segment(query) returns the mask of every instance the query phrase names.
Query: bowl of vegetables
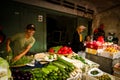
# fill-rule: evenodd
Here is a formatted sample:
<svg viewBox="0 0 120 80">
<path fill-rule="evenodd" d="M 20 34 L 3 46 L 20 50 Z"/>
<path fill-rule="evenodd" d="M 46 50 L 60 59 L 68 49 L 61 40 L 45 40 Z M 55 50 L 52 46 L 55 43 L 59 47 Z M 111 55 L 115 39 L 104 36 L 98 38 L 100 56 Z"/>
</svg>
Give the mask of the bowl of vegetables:
<svg viewBox="0 0 120 80">
<path fill-rule="evenodd" d="M 103 73 L 100 69 L 96 68 L 93 68 L 88 71 L 88 75 L 95 77 L 100 76 L 104 75 L 103 74 Z"/>
</svg>

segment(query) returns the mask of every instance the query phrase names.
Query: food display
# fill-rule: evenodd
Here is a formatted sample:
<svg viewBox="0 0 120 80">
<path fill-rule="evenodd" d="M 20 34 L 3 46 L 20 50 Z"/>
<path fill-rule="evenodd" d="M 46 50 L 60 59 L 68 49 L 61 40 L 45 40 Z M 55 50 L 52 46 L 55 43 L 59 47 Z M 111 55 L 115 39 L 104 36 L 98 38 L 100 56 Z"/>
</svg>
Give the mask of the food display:
<svg viewBox="0 0 120 80">
<path fill-rule="evenodd" d="M 113 68 L 113 75 L 118 76 L 116 77 L 120 77 L 120 62 L 119 62 L 115 64 Z"/>
<path fill-rule="evenodd" d="M 103 50 L 110 53 L 115 53 L 119 52 L 119 49 L 118 51 L 117 47 L 112 46 L 108 46 Z M 111 54 L 111 55 L 112 55 L 113 54 Z"/>
<path fill-rule="evenodd" d="M 92 71 L 91 72 L 92 75 L 96 75 L 100 73 L 96 70 Z"/>
<path fill-rule="evenodd" d="M 88 75 L 95 77 L 102 76 L 103 74 L 103 73 L 100 69 L 96 68 L 93 68 L 88 71 Z"/>
<path fill-rule="evenodd" d="M 11 70 L 10 70 L 8 62 L 4 59 L 0 57 L 0 80 L 7 80 L 11 78 Z"/>
<path fill-rule="evenodd" d="M 76 71 L 77 74 L 77 70 L 75 70 L 75 68 L 73 64 L 69 63 L 69 62 L 64 60 L 60 57 L 58 57 L 58 59 L 47 64 L 43 67 L 41 68 L 35 68 L 31 70 L 28 69 L 28 71 L 27 68 L 24 72 L 26 73 L 26 71 L 28 72 L 29 71 L 29 73 L 33 75 L 31 76 L 30 80 L 39 80 L 37 79 L 42 80 L 59 80 L 57 79 L 62 80 L 67 80 L 65 79 L 70 78 L 70 72 L 72 76 L 74 70 L 74 75 Z M 21 79 L 22 78 L 18 79 L 16 80 L 21 80 Z M 27 79 L 22 79 L 22 80 L 26 80 Z M 15 76 L 14 79 L 16 78 Z"/>
<path fill-rule="evenodd" d="M 102 46 L 100 42 L 96 41 L 92 41 L 94 42 L 89 42 L 86 44 L 86 48 L 85 52 L 96 55 L 97 54 L 97 50 Z"/>
<path fill-rule="evenodd" d="M 85 53 L 86 51 L 88 54 L 92 54 L 105 57 L 112 59 L 119 58 L 120 56 L 120 50 L 118 49 L 118 45 L 116 44 L 111 43 L 113 42 L 106 42 L 102 43 L 98 41 L 91 41 L 93 42 L 88 42 L 86 45 Z"/>
<path fill-rule="evenodd" d="M 96 79 L 103 80 L 112 80 L 110 76 L 108 74 L 104 74 L 95 78 L 98 78 Z"/>
<path fill-rule="evenodd" d="M 104 72 L 97 68 L 92 68 L 92 69 L 88 71 L 88 75 L 93 77 L 97 79 L 98 80 L 114 80 L 112 76 Z"/>
<path fill-rule="evenodd" d="M 87 64 L 87 63 L 84 58 L 78 55 L 72 56 L 73 59 L 75 59 L 79 60 L 85 64 Z"/>
<path fill-rule="evenodd" d="M 15 62 L 11 62 L 9 63 L 11 67 L 18 67 L 27 65 L 27 63 L 29 63 L 33 60 L 33 56 L 23 56 L 21 59 Z"/>
<path fill-rule="evenodd" d="M 51 54 L 47 53 L 49 54 L 41 53 L 37 53 L 36 55 L 35 53 L 34 59 L 37 61 L 49 61 L 47 62 L 52 61 L 57 59 L 57 55 L 55 54 Z"/>
<path fill-rule="evenodd" d="M 48 50 L 49 53 L 52 54 L 56 54 L 54 53 L 67 56 L 68 55 L 73 53 L 72 48 L 67 46 L 55 46 L 57 47 L 53 47 Z"/>
<path fill-rule="evenodd" d="M 30 79 L 34 76 L 28 71 L 23 71 L 19 70 L 16 70 L 12 71 L 12 74 L 13 80 L 32 80 Z"/>
<path fill-rule="evenodd" d="M 32 56 L 32 60 L 34 60 L 35 61 L 31 63 L 36 65 L 32 66 L 32 69 L 31 68 L 21 69 L 16 69 L 12 71 L 13 80 L 15 79 L 16 80 L 81 80 L 83 79 L 83 75 L 94 77 L 97 80 L 113 80 L 110 76 L 106 74 L 102 71 L 99 68 L 100 65 L 87 59 L 86 58 L 79 55 L 73 52 L 71 48 L 66 46 L 56 46 L 58 47 L 53 47 L 48 50 L 48 52 L 38 53 Z M 36 66 L 38 65 L 43 65 L 40 67 Z M 31 67 L 30 65 L 27 65 L 27 67 Z M 27 59 L 25 62 L 26 63 L 27 63 Z M 20 64 L 19 62 L 20 65 L 22 62 L 22 60 Z M 23 64 L 24 62 L 23 60 Z M 30 62 L 29 60 L 28 62 Z M 42 63 L 43 62 L 45 63 Z M 17 75 L 18 74 L 20 75 Z"/>
<path fill-rule="evenodd" d="M 99 55 L 100 56 L 101 56 L 113 59 L 118 58 L 120 57 L 120 52 L 117 45 L 111 44 L 113 45 L 107 45 L 104 47 L 102 52 L 97 54 Z"/>
<path fill-rule="evenodd" d="M 46 53 L 38 53 L 34 55 L 34 60 L 38 62 L 44 62 L 44 61 L 48 63 L 45 63 L 43 67 L 40 68 L 36 67 L 38 68 L 28 69 L 22 70 L 22 71 L 18 69 L 19 70 L 14 70 L 12 76 L 13 74 L 13 79 L 22 80 L 20 79 L 25 80 L 39 80 L 37 79 L 42 80 L 73 80 L 71 79 L 75 80 L 79 80 L 77 79 L 81 80 L 82 78 L 82 74 L 87 71 L 88 71 L 88 70 L 92 65 L 89 65 L 90 63 L 89 64 L 87 59 L 86 61 L 85 58 L 83 58 L 77 54 L 73 53 L 72 57 L 67 57 L 63 55 L 57 54 L 49 54 L 49 52 L 44 52 Z M 18 73 L 20 75 L 15 75 Z M 53 61 L 48 61 L 48 60 L 52 60 Z M 24 74 L 26 75 L 22 75 L 22 73 Z M 92 63 L 90 64 L 94 64 Z"/>
</svg>

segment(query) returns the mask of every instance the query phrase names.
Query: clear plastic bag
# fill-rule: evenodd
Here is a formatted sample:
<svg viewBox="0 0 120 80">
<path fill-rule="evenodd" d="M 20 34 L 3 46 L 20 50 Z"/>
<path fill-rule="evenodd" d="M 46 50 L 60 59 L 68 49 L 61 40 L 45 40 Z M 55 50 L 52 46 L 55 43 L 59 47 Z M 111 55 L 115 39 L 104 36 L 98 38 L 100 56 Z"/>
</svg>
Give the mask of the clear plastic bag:
<svg viewBox="0 0 120 80">
<path fill-rule="evenodd" d="M 78 55 L 84 58 L 86 57 L 86 53 L 84 51 L 80 51 L 79 50 Z"/>
</svg>

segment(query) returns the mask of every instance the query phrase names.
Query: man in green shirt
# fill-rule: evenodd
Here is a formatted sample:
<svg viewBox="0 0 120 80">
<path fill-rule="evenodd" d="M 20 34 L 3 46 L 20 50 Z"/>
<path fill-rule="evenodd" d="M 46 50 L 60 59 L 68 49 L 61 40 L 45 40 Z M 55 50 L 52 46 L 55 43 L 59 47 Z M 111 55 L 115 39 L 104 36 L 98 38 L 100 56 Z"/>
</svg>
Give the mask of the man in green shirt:
<svg viewBox="0 0 120 80">
<path fill-rule="evenodd" d="M 12 61 L 16 61 L 23 57 L 26 53 L 27 55 L 27 53 L 33 45 L 35 42 L 35 38 L 33 36 L 35 32 L 35 26 L 32 24 L 28 24 L 26 27 L 26 31 L 22 33 L 19 33 L 14 35 L 10 38 L 7 40 L 7 44 L 6 45 L 7 51 L 8 53 L 13 50 L 13 57 Z M 13 43 L 13 47 L 10 46 L 10 43 Z"/>
</svg>

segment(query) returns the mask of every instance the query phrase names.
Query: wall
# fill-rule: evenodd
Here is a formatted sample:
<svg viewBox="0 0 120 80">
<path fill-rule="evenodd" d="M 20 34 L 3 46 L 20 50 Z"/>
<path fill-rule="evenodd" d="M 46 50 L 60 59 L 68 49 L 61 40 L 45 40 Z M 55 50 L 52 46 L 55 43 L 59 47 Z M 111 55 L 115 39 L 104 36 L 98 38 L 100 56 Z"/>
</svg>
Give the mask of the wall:
<svg viewBox="0 0 120 80">
<path fill-rule="evenodd" d="M 3 28 L 3 31 L 6 35 L 7 38 L 18 32 L 23 32 L 25 28 L 26 25 L 30 23 L 34 23 L 36 26 L 36 30 L 37 30 L 35 34 L 35 36 L 36 42 L 34 46 L 32 47 L 31 52 L 43 52 L 47 50 L 47 44 L 48 44 L 46 40 L 47 40 L 47 33 L 46 18 L 47 14 L 53 14 L 51 15 L 57 14 L 55 15 L 63 16 L 63 18 L 62 16 L 60 21 L 58 17 L 56 18 L 60 24 L 65 26 L 67 29 L 67 31 L 66 31 L 69 35 L 69 39 L 71 39 L 73 31 L 74 31 L 77 26 L 77 25 L 82 24 L 83 24 L 87 27 L 92 27 L 87 23 L 90 23 L 88 22 L 92 20 L 91 19 L 85 18 L 79 16 L 73 15 L 67 13 L 61 12 L 54 10 L 44 8 L 37 6 L 30 5 L 17 2 L 11 1 L 7 1 L 9 2 L 1 2 L 0 5 L 1 5 L 0 10 L 1 10 L 0 17 L 0 26 L 4 27 Z M 43 16 L 43 20 L 42 22 L 38 22 L 38 16 L 41 15 Z M 64 16 L 68 17 L 68 19 L 64 19 Z M 89 32 L 87 31 L 86 30 L 85 35 Z M 61 21 L 61 20 L 65 20 L 66 21 Z M 70 19 L 72 20 L 67 20 Z M 71 30 L 68 30 L 69 29 Z"/>
<path fill-rule="evenodd" d="M 119 19 L 120 21 L 120 16 L 119 11 L 120 13 L 120 9 L 119 5 L 105 11 L 100 13 L 98 13 L 96 7 L 92 4 L 88 2 L 84 1 L 74 0 L 76 1 L 70 0 L 68 1 L 76 4 L 75 5 L 79 4 L 79 5 L 83 6 L 87 9 L 88 8 L 94 10 L 94 15 L 91 15 L 91 17 L 88 17 L 93 19 L 92 30 L 93 31 L 91 31 L 91 29 L 87 31 L 89 31 L 93 32 L 95 28 L 97 28 L 102 22 L 105 26 L 105 31 L 107 37 L 108 33 L 109 32 L 115 32 L 117 37 L 119 37 L 120 33 L 119 32 L 120 27 L 118 26 L 120 26 Z M 43 0 L 32 0 L 26 1 L 28 0 L 21 0 L 23 1 L 19 0 L 14 0 L 17 1 L 25 3 L 34 5 L 47 8 L 58 11 L 71 14 L 79 16 L 81 16 L 86 17 L 83 15 L 85 14 L 81 12 L 76 10 L 74 7 L 74 9 L 70 9 L 65 7 L 62 5 L 62 0 L 61 3 L 60 7 L 59 5 L 54 5 L 50 3 L 46 2 Z M 78 23 L 80 22 L 81 23 L 78 18 L 78 20 L 79 22 Z M 83 19 L 82 21 L 84 21 Z M 118 39 L 120 40 L 120 38 Z M 119 42 L 120 45 L 120 41 Z"/>
<path fill-rule="evenodd" d="M 5 33 L 7 38 L 15 34 L 16 33 L 20 32 L 24 32 L 25 28 L 27 24 L 32 23 L 36 25 L 36 32 L 34 36 L 35 36 L 36 41 L 34 45 L 31 50 L 31 52 L 38 52 L 45 51 L 46 49 L 46 33 L 45 18 L 46 15 L 41 11 L 40 10 L 39 8 L 33 6 L 22 4 L 16 2 L 8 1 L 9 2 L 4 2 L 0 3 L 1 7 L 0 8 L 1 13 L 0 14 L 0 24 L 3 28 L 3 32 Z M 38 15 L 42 15 L 44 19 L 43 18 L 43 22 L 39 22 L 38 19 Z"/>
<path fill-rule="evenodd" d="M 60 5 L 55 4 L 48 2 L 45 0 L 28 0 L 30 1 L 26 0 L 13 0 L 16 1 L 23 3 L 32 5 L 45 8 L 48 9 L 47 13 L 56 14 L 57 14 L 61 16 L 63 15 L 64 16 L 68 16 L 73 18 L 73 14 L 77 20 L 76 24 L 74 24 L 74 26 L 77 25 L 82 24 L 86 26 L 86 28 L 87 26 L 89 30 L 86 31 L 84 35 L 87 35 L 87 33 L 91 34 L 92 30 L 91 31 L 92 27 L 91 29 L 92 24 L 91 24 L 92 22 L 93 14 L 96 13 L 96 9 L 93 4 L 88 3 L 90 2 L 75 0 L 76 1 L 71 0 L 67 1 L 74 4 L 74 8 L 73 9 L 71 8 L 65 7 L 63 4 L 64 0 L 56 1 L 52 0 L 55 2 L 59 2 L 58 3 L 60 2 Z M 79 6 L 86 8 L 84 9 L 88 9 L 92 11 L 93 10 L 95 10 L 91 13 L 90 13 L 80 10 L 82 11 L 78 10 L 77 9 L 77 5 L 81 5 Z"/>
<path fill-rule="evenodd" d="M 57 2 L 59 3 L 60 1 L 60 5 L 55 4 L 48 2 L 45 1 L 47 0 L 13 0 L 16 1 L 24 3 L 33 5 L 45 8 L 57 11 L 66 13 L 71 14 L 78 16 L 82 16 L 87 18 L 91 18 L 92 20 L 93 16 L 93 12 L 92 14 L 90 13 L 85 12 L 88 10 L 83 11 L 85 10 L 81 9 L 83 10 L 77 10 L 77 5 L 78 5 L 85 8 L 86 9 L 88 9 L 96 11 L 95 7 L 91 4 L 89 2 L 76 0 L 75 1 L 73 0 L 67 0 L 69 1 L 65 0 L 65 1 L 69 2 L 74 4 L 74 6 L 71 6 L 75 8 L 70 8 L 66 7 L 63 5 L 64 1 L 64 0 L 52 0 L 50 1 Z"/>
</svg>

